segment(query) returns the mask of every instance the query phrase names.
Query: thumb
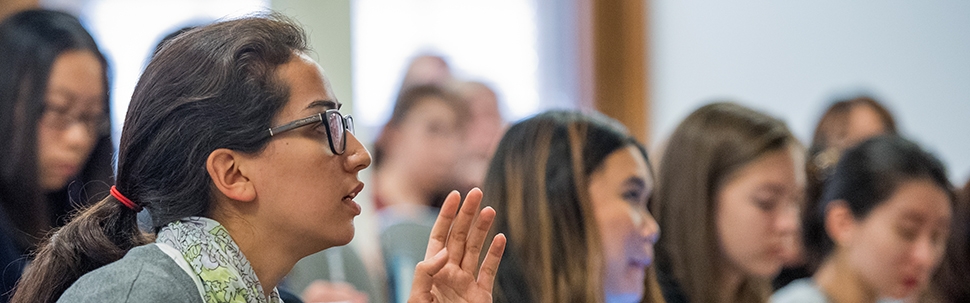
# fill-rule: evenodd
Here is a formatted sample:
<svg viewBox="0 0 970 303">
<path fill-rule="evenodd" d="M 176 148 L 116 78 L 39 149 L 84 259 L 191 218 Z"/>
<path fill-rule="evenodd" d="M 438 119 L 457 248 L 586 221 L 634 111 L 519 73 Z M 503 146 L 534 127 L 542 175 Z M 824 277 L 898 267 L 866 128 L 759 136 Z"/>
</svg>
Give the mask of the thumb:
<svg viewBox="0 0 970 303">
<path fill-rule="evenodd" d="M 433 296 L 431 292 L 433 284 L 433 276 L 439 272 L 447 263 L 447 248 L 440 251 L 431 258 L 420 262 L 416 266 L 410 296 L 408 303 L 427 302 L 433 302 Z"/>
</svg>

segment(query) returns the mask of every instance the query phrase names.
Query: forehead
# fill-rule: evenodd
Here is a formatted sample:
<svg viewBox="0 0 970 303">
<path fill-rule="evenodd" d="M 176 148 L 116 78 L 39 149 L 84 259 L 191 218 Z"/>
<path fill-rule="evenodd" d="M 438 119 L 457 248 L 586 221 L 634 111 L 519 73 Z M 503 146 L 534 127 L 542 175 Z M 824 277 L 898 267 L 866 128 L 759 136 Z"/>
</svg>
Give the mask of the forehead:
<svg viewBox="0 0 970 303">
<path fill-rule="evenodd" d="M 94 53 L 83 50 L 71 50 L 58 55 L 51 68 L 50 77 L 48 81 L 48 93 L 56 97 L 73 100 L 72 104 L 79 104 L 82 108 L 99 107 L 105 96 L 105 89 L 103 79 L 103 66 Z"/>
<path fill-rule="evenodd" d="M 628 145 L 611 153 L 605 160 L 599 170 L 607 177 L 613 179 L 625 179 L 631 176 L 637 176 L 643 178 L 648 185 L 653 182 L 651 173 L 650 175 L 646 161 L 637 147 L 632 145 Z"/>
<path fill-rule="evenodd" d="M 277 72 L 281 80 L 289 87 L 289 99 L 278 116 L 278 120 L 288 120 L 297 119 L 329 109 L 339 108 L 340 104 L 333 92 L 330 83 L 323 70 L 316 62 L 305 54 L 294 54 L 290 61 L 280 66 Z"/>
<path fill-rule="evenodd" d="M 726 178 L 728 184 L 743 184 L 743 186 L 759 186 L 765 183 L 770 183 L 774 185 L 788 187 L 795 187 L 802 186 L 804 181 L 800 178 L 798 166 L 795 160 L 797 152 L 787 148 L 765 153 L 753 161 L 743 166 Z"/>
<path fill-rule="evenodd" d="M 952 207 L 949 196 L 946 191 L 928 180 L 912 180 L 902 182 L 888 199 L 874 209 L 871 214 L 871 217 L 883 215 L 887 218 L 907 219 L 922 222 L 949 222 L 952 215 Z"/>
</svg>

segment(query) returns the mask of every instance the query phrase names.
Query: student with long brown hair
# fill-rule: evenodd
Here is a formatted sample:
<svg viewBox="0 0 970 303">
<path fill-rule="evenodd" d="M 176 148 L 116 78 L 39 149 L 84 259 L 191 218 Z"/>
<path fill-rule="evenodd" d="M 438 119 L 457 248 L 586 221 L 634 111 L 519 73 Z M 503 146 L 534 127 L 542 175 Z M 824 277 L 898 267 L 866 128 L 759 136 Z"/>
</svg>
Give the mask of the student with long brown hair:
<svg viewBox="0 0 970 303">
<path fill-rule="evenodd" d="M 770 280 L 781 268 L 784 253 L 795 236 L 798 224 L 798 210 L 803 195 L 804 175 L 800 169 L 802 153 L 800 145 L 782 121 L 733 103 L 715 103 L 701 107 L 689 115 L 676 129 L 670 138 L 661 162 L 656 201 L 652 209 L 664 233 L 657 245 L 657 268 L 665 299 L 669 302 L 716 303 L 723 302 L 766 302 L 770 294 Z"/>
<path fill-rule="evenodd" d="M 134 91 L 121 138 L 116 181 L 109 196 L 83 211 L 48 239 L 18 285 L 13 302 L 280 302 L 276 286 L 299 259 L 327 248 L 347 244 L 355 234 L 353 221 L 361 209 L 354 199 L 363 187 L 357 173 L 370 165 L 370 155 L 353 134 L 353 118 L 339 113 L 339 103 L 321 67 L 307 56 L 306 40 L 302 29 L 278 15 L 231 20 L 193 29 L 173 39 L 150 62 Z M 416 267 L 412 302 L 490 301 L 493 277 L 504 246 L 504 237 L 496 236 L 479 273 L 480 249 L 495 212 L 489 208 L 479 211 L 480 191 L 472 190 L 460 211 L 457 192 L 448 197 L 432 230 L 425 260 Z M 143 233 L 137 226 L 136 213 L 144 207 L 152 214 L 154 234 Z"/>
<path fill-rule="evenodd" d="M 554 111 L 540 114 L 513 125 L 501 140 L 486 175 L 484 204 L 505 210 L 497 215 L 493 232 L 508 234 L 509 250 L 498 273 L 494 300 L 501 302 L 662 302 L 652 272 L 653 246 L 660 234 L 654 219 L 646 210 L 653 193 L 654 174 L 650 168 L 645 149 L 617 122 L 600 115 L 590 115 L 573 112 Z"/>
</svg>

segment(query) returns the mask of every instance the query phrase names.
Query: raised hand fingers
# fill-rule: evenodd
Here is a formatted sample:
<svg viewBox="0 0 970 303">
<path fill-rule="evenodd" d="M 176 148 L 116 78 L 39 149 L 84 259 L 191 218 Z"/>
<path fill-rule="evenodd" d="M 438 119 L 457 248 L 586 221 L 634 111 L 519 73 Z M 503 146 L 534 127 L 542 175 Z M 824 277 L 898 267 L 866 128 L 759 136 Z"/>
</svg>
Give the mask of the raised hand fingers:
<svg viewBox="0 0 970 303">
<path fill-rule="evenodd" d="M 467 195 L 464 202 L 461 207 L 455 220 L 447 239 L 446 246 L 449 252 L 449 263 L 460 265 L 465 252 L 465 245 L 468 239 L 469 232 L 476 216 L 478 212 L 479 205 L 482 198 L 482 194 L 481 190 L 477 188 L 473 188 Z"/>
<path fill-rule="evenodd" d="M 426 252 L 425 259 L 426 260 L 437 254 L 440 250 L 444 248 L 452 225 L 457 215 L 456 213 L 458 209 L 460 200 L 460 194 L 456 191 L 452 191 L 447 197 L 444 202 L 437 218 L 432 228 Z"/>
<path fill-rule="evenodd" d="M 490 207 L 481 210 L 478 218 L 474 224 L 474 228 L 471 230 L 465 246 L 465 252 L 460 267 L 473 275 L 478 274 L 478 261 L 482 251 L 482 247 L 496 214 L 495 210 Z"/>
<path fill-rule="evenodd" d="M 407 302 L 434 302 L 434 297 L 432 293 L 433 281 L 433 276 L 439 272 L 447 263 L 447 250 L 441 250 L 432 257 L 429 257 L 417 264 L 415 271 L 409 298 Z"/>
<path fill-rule="evenodd" d="M 482 289 L 483 289 L 488 293 L 492 293 L 495 278 L 497 274 L 497 270 L 503 255 L 507 240 L 506 239 L 505 235 L 500 233 L 494 237 L 483 262 L 478 277 L 477 282 Z"/>
</svg>

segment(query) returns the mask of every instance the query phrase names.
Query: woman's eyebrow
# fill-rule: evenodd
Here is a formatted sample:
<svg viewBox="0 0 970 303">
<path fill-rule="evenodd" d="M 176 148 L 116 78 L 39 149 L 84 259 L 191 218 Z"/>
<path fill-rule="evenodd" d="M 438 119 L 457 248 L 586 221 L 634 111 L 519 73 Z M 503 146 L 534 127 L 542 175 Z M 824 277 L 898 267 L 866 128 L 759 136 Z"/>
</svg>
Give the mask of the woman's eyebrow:
<svg viewBox="0 0 970 303">
<path fill-rule="evenodd" d="M 305 110 L 309 109 L 322 108 L 326 110 L 333 109 L 337 109 L 339 110 L 342 104 L 334 100 L 317 100 L 310 103 L 305 109 Z"/>
</svg>

